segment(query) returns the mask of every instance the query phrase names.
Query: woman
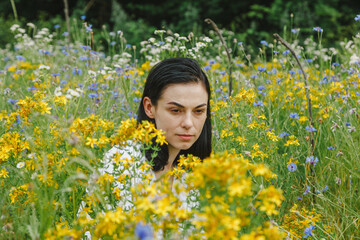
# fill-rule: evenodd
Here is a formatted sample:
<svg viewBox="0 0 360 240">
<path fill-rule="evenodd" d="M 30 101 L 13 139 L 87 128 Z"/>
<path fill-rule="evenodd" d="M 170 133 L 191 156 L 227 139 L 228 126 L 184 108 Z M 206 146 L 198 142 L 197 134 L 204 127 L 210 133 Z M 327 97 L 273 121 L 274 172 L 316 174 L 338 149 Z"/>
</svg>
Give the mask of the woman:
<svg viewBox="0 0 360 240">
<path fill-rule="evenodd" d="M 210 97 L 210 88 L 208 79 L 198 63 L 194 60 L 189 58 L 172 58 L 161 61 L 152 68 L 147 78 L 141 102 L 138 111 L 138 122 L 145 120 L 155 123 L 156 128 L 164 131 L 167 144 L 162 145 L 159 152 L 154 153 L 151 149 L 144 152 L 139 144 L 134 142 L 129 141 L 125 148 L 114 147 L 106 153 L 103 162 L 103 168 L 99 169 L 100 175 L 109 174 L 115 177 L 123 177 L 127 180 L 123 182 L 115 182 L 114 189 L 122 189 L 118 198 L 117 206 L 121 205 L 126 212 L 134 207 L 132 195 L 129 189 L 139 183 L 150 179 L 150 183 L 160 178 L 164 174 L 176 166 L 180 155 L 185 154 L 191 154 L 203 159 L 209 156 L 211 152 L 211 132 Z M 145 162 L 151 163 L 152 169 L 146 169 L 138 166 L 143 165 Z M 118 165 L 118 160 L 122 160 L 128 163 Z M 171 187 L 174 180 L 172 175 L 169 180 Z M 185 174 L 180 181 L 181 184 L 185 178 Z M 186 202 L 185 196 L 181 197 Z M 94 176 L 95 182 L 98 177 Z M 185 208 L 190 207 L 185 204 Z"/>
<path fill-rule="evenodd" d="M 211 126 L 210 101 L 210 86 L 207 77 L 199 65 L 195 60 L 188 58 L 173 58 L 166 59 L 155 65 L 150 72 L 147 78 L 141 102 L 138 111 L 138 122 L 145 120 L 153 122 L 158 129 L 162 129 L 165 133 L 166 140 L 168 144 L 163 146 L 153 161 L 153 170 L 158 178 L 177 164 L 179 155 L 186 154 L 191 154 L 202 159 L 209 156 L 211 152 Z M 149 162 L 151 159 L 152 151 L 148 150 L 145 155 Z"/>
<path fill-rule="evenodd" d="M 122 149 L 114 147 L 106 153 L 103 161 L 105 165 L 99 171 L 103 177 L 106 173 L 126 180 L 121 183 L 117 180 L 112 189 L 122 189 L 115 206 L 106 205 L 109 210 L 121 206 L 124 211 L 128 211 L 135 207 L 133 196 L 129 188 L 147 179 L 152 183 L 176 165 L 181 154 L 191 154 L 203 159 L 211 154 L 211 130 L 210 99 L 210 88 L 208 80 L 197 61 L 187 58 L 174 58 L 164 60 L 154 66 L 147 77 L 141 102 L 138 111 L 138 122 L 145 120 L 155 123 L 156 128 L 164 130 L 167 143 L 157 153 L 155 159 L 152 150 L 145 151 L 145 158 L 141 146 L 132 142 Z M 196 191 L 192 191 L 191 195 L 176 194 L 182 203 L 181 207 L 188 210 L 196 207 L 198 203 L 189 196 L 196 195 Z M 123 159 L 137 159 L 126 167 L 113 160 L 119 156 Z M 145 170 L 140 167 L 146 161 L 152 163 L 152 169 Z M 86 192 L 90 193 L 99 190 L 89 188 L 98 184 L 90 184 Z M 79 213 L 86 207 L 84 200 L 80 208 Z M 99 176 L 93 176 L 93 181 L 98 182 Z M 185 176 L 179 180 L 181 184 Z M 174 179 L 170 178 L 171 184 Z M 90 238 L 88 231 L 86 235 Z M 150 175 L 150 179 L 146 178 Z"/>
</svg>

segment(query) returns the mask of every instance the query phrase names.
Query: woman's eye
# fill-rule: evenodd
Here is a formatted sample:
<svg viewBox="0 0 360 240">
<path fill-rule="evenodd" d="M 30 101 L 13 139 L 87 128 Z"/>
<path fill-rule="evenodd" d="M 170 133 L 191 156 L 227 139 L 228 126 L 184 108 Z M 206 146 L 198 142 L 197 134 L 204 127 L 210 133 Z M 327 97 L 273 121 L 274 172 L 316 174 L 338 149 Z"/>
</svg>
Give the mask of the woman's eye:
<svg viewBox="0 0 360 240">
<path fill-rule="evenodd" d="M 201 109 L 197 110 L 196 109 L 196 113 L 200 114 L 205 112 L 205 110 Z"/>
<path fill-rule="evenodd" d="M 179 113 L 181 111 L 178 109 L 171 109 L 171 112 L 175 113 Z"/>
</svg>

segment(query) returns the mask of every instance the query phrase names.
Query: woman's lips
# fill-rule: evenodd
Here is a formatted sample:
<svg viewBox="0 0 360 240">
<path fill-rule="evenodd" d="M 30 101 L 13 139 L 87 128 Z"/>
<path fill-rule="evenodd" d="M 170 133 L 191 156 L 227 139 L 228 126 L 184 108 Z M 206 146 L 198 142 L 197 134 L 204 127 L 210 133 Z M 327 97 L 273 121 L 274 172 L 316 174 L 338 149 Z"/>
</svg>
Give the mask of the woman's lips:
<svg viewBox="0 0 360 240">
<path fill-rule="evenodd" d="M 184 135 L 178 134 L 177 136 L 181 139 L 185 141 L 188 141 L 192 139 L 193 135 Z"/>
</svg>

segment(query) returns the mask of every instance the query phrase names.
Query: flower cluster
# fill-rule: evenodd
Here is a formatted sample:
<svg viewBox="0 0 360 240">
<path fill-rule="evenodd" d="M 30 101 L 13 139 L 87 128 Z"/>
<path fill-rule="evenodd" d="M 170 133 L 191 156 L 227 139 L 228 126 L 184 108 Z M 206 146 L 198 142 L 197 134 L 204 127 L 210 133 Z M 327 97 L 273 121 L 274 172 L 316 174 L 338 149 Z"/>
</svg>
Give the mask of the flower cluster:
<svg viewBox="0 0 360 240">
<path fill-rule="evenodd" d="M 359 176 L 358 172 L 360 80 L 359 67 L 359 36 L 340 43 L 338 48 L 325 48 L 320 41 L 327 33 L 320 27 L 309 27 L 318 38 L 311 36 L 303 41 L 305 32 L 295 26 L 288 30 L 292 40 L 291 45 L 303 67 L 299 67 L 288 49 L 276 43 L 259 39 L 260 55 L 251 58 L 245 41 L 234 39 L 235 33 L 225 30 L 220 30 L 228 43 L 232 42 L 232 62 L 228 63 L 227 55 L 217 34 L 213 30 L 206 36 L 182 35 L 158 29 L 152 37 L 140 43 L 140 49 L 127 43 L 123 32 L 118 30 L 104 34 L 109 44 L 108 52 L 94 51 L 99 48 L 93 41 L 93 27 L 83 15 L 77 36 L 54 27 L 56 33 L 46 28 L 38 29 L 31 23 L 26 26 L 14 25 L 11 29 L 14 35 L 14 48 L 1 49 L 0 72 L 0 190 L 1 197 L 0 238 L 84 238 L 90 234 L 94 238 L 112 238 L 219 239 L 282 239 L 284 231 L 291 238 L 353 238 L 359 235 L 358 224 L 360 205 L 358 195 Z M 177 167 L 156 181 L 151 170 L 151 162 L 141 157 L 146 149 L 157 149 L 166 142 L 164 133 L 151 122 L 137 123 L 137 111 L 146 77 L 150 70 L 159 60 L 178 56 L 195 57 L 203 67 L 211 86 L 210 106 L 212 119 L 213 153 L 209 158 L 201 160 L 193 156 L 179 156 Z M 137 154 L 130 155 L 121 151 L 133 147 Z M 302 69 L 309 82 L 305 86 Z M 309 206 L 315 206 L 317 210 L 309 210 Z M 77 39 L 69 44 L 68 39 Z"/>
</svg>

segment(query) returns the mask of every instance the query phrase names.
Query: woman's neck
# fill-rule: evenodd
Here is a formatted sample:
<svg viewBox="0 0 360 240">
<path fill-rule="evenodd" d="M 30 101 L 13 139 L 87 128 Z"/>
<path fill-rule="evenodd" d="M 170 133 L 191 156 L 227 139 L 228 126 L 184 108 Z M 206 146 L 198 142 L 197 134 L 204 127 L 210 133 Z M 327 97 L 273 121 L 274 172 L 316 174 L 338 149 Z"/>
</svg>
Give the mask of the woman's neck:
<svg viewBox="0 0 360 240">
<path fill-rule="evenodd" d="M 155 172 L 155 175 L 156 179 L 160 179 L 159 178 L 170 170 L 172 169 L 174 161 L 175 161 L 177 155 L 179 154 L 180 150 L 174 148 L 170 146 L 168 146 L 168 151 L 169 155 L 168 162 L 164 167 L 164 169 L 159 171 Z"/>
</svg>

